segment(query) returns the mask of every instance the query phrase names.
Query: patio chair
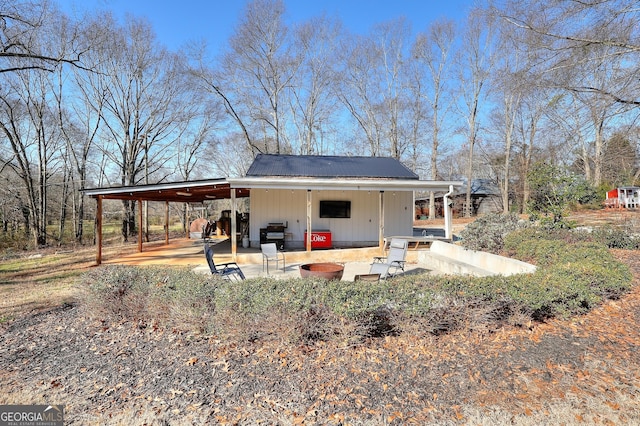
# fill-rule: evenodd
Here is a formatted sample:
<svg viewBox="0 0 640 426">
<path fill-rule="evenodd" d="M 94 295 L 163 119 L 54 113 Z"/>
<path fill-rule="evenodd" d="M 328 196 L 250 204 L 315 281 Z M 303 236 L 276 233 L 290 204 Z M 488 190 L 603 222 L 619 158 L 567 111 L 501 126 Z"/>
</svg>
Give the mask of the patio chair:
<svg viewBox="0 0 640 426">
<path fill-rule="evenodd" d="M 245 279 L 244 274 L 240 268 L 235 262 L 231 262 L 220 264 L 215 264 L 214 257 L 214 252 L 212 247 L 207 243 L 205 243 L 204 248 L 204 253 L 208 264 L 212 274 L 221 276 L 222 277 L 231 280 L 231 279 L 239 281 Z"/>
<path fill-rule="evenodd" d="M 382 256 L 374 257 L 374 264 L 379 263 L 388 264 L 389 268 L 393 268 L 393 273 L 388 272 L 388 275 L 393 275 L 400 270 L 404 271 L 408 246 L 408 241 L 403 239 L 397 239 L 395 238 L 390 241 L 389 250 L 386 257 Z"/>
<path fill-rule="evenodd" d="M 371 264 L 370 270 L 368 276 L 378 276 L 378 280 L 383 280 L 391 276 L 389 272 L 390 265 L 386 263 L 376 262 Z"/>
<path fill-rule="evenodd" d="M 265 243 L 261 244 L 261 248 L 263 259 L 263 272 L 266 264 L 266 273 L 269 274 L 269 261 L 276 261 L 276 269 L 278 269 L 279 262 L 281 261 L 283 265 L 283 272 L 285 272 L 285 257 L 284 252 L 278 250 L 275 243 Z"/>
</svg>

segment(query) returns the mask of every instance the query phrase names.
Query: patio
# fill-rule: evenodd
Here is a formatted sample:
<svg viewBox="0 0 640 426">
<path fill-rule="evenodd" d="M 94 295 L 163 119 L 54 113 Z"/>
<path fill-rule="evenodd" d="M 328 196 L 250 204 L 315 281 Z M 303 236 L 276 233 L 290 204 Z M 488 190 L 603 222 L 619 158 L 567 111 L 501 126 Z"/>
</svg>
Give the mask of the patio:
<svg viewBox="0 0 640 426">
<path fill-rule="evenodd" d="M 308 251 L 285 250 L 286 262 L 285 270 L 275 270 L 275 264 L 270 265 L 268 276 L 278 279 L 300 278 L 299 266 L 306 263 L 319 262 L 337 262 L 345 265 L 342 281 L 353 281 L 355 275 L 368 273 L 374 256 L 378 256 L 382 254 L 378 247 L 334 249 Z M 210 273 L 203 251 L 203 239 L 174 239 L 168 246 L 162 242 L 154 243 L 146 243 L 144 251 L 106 260 L 102 263 L 142 266 L 147 265 L 157 265 L 190 266 L 197 272 Z M 251 247 L 247 248 L 237 247 L 236 261 L 247 278 L 264 277 L 268 274 L 263 270 L 262 255 L 259 248 Z M 208 240 L 215 252 L 214 259 L 216 263 L 232 262 L 231 247 L 231 240 L 226 237 L 213 237 Z M 417 264 L 418 254 L 421 250 L 408 250 L 405 274 L 431 272 L 425 266 Z"/>
</svg>

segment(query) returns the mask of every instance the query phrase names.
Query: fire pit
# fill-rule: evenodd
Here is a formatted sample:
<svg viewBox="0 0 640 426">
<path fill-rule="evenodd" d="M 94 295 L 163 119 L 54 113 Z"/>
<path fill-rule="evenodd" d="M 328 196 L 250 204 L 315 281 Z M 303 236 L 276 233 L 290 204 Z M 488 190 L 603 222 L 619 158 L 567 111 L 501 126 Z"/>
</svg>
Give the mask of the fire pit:
<svg viewBox="0 0 640 426">
<path fill-rule="evenodd" d="M 335 263 L 311 263 L 307 264 L 300 265 L 300 273 L 303 278 L 308 277 L 319 277 L 324 278 L 330 280 L 341 280 L 344 270 L 344 265 L 339 264 Z"/>
</svg>

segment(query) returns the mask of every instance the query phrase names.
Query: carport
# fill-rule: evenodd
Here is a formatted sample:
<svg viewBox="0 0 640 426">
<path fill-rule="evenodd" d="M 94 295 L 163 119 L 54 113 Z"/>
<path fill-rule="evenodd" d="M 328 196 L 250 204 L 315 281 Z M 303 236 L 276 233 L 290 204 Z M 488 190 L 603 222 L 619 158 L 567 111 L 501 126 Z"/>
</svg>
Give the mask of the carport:
<svg viewBox="0 0 640 426">
<path fill-rule="evenodd" d="M 83 192 L 96 200 L 96 243 L 97 247 L 96 264 L 100 265 L 102 261 L 102 255 L 103 199 L 138 201 L 139 224 L 143 223 L 143 201 L 165 202 L 165 244 L 169 244 L 169 203 L 198 203 L 218 199 L 231 199 L 233 211 L 231 217 L 231 230 L 236 228 L 235 199 L 249 197 L 249 189 L 243 188 L 232 188 L 229 182 L 225 179 L 214 179 L 173 183 L 141 185 L 136 186 L 88 189 Z M 143 241 L 142 232 L 138 232 L 138 251 L 143 252 Z M 235 257 L 236 237 L 235 232 L 231 232 L 232 253 Z"/>
</svg>

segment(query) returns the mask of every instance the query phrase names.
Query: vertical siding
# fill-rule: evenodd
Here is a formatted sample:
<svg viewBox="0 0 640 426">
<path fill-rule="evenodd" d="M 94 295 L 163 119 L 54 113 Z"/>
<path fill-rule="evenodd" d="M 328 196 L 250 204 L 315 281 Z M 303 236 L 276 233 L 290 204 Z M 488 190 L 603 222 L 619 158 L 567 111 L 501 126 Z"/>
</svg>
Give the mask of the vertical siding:
<svg viewBox="0 0 640 426">
<path fill-rule="evenodd" d="M 413 192 L 409 191 L 388 191 L 384 193 L 385 217 L 385 236 L 409 236 L 413 235 Z"/>
<path fill-rule="evenodd" d="M 337 246 L 347 246 L 364 242 L 369 243 L 378 243 L 378 191 L 367 191 L 313 190 L 312 195 L 312 229 L 317 230 L 331 230 L 333 243 Z M 304 246 L 304 233 L 306 229 L 306 191 L 300 190 L 252 189 L 250 196 L 250 238 L 252 246 L 259 244 L 259 230 L 271 222 L 288 222 L 287 232 L 291 234 L 286 244 L 295 247 Z M 413 219 L 413 193 L 408 191 L 385 192 L 385 235 L 412 235 Z M 320 200 L 351 200 L 351 218 L 319 218 L 319 204 Z"/>
</svg>

